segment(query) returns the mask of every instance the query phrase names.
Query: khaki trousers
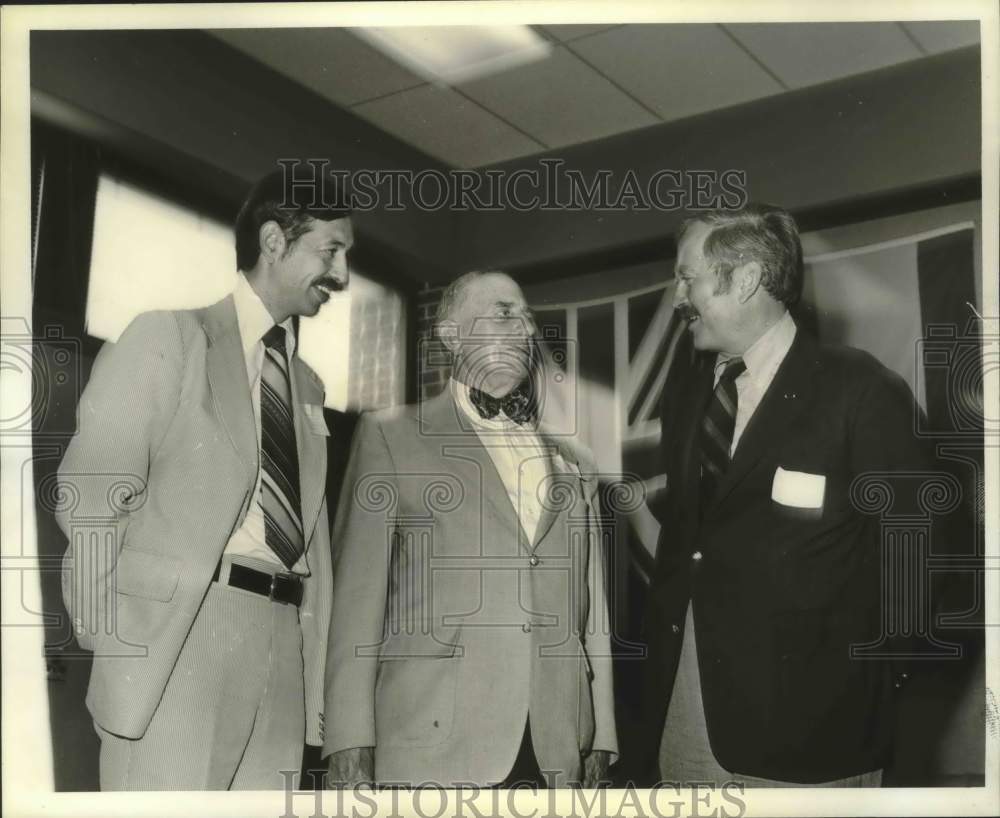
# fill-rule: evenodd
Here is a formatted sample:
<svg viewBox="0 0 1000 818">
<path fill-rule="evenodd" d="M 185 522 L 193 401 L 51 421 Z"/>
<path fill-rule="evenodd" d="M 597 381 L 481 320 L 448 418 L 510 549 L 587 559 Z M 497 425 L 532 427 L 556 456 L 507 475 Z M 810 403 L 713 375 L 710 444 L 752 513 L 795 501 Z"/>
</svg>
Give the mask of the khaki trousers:
<svg viewBox="0 0 1000 818">
<path fill-rule="evenodd" d="M 682 787 L 692 782 L 715 782 L 718 787 L 727 782 L 736 782 L 748 787 L 881 787 L 882 769 L 847 778 L 816 784 L 798 784 L 767 779 L 729 772 L 720 766 L 712 753 L 706 725 L 702 698 L 692 611 L 690 604 L 687 613 L 680 660 L 659 750 L 659 769 L 661 780 L 681 783 Z"/>
<path fill-rule="evenodd" d="M 100 778 L 101 790 L 281 790 L 287 782 L 281 771 L 293 771 L 297 783 L 303 754 L 305 722 L 303 679 L 302 636 L 296 608 L 247 591 L 212 583 L 180 654 L 159 705 L 145 734 L 136 740 L 119 737 L 96 727 L 101 739 Z"/>
</svg>

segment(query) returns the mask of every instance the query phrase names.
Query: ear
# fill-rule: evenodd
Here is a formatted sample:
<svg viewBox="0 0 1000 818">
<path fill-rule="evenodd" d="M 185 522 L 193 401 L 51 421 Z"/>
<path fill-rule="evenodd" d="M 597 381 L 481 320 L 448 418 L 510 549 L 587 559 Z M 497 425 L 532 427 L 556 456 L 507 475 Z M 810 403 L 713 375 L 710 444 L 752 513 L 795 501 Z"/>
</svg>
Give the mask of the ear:
<svg viewBox="0 0 1000 818">
<path fill-rule="evenodd" d="M 454 321 L 449 319 L 444 319 L 435 326 L 435 331 L 438 337 L 445 346 L 453 355 L 457 355 L 460 345 L 458 324 Z"/>
<path fill-rule="evenodd" d="M 733 275 L 737 298 L 741 304 L 746 303 L 757 291 L 761 287 L 762 270 L 758 261 L 750 261 L 734 270 Z"/>
<path fill-rule="evenodd" d="M 261 225 L 259 232 L 259 243 L 261 256 L 269 262 L 274 262 L 284 254 L 286 247 L 286 240 L 283 232 L 276 221 L 270 220 Z"/>
</svg>

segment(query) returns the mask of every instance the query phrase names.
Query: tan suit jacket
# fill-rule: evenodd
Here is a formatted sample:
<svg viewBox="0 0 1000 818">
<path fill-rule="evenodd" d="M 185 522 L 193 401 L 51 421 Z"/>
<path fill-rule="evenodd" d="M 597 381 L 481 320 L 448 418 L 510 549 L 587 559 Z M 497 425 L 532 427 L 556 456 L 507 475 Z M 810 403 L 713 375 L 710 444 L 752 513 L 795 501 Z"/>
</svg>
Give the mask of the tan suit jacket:
<svg viewBox="0 0 1000 818">
<path fill-rule="evenodd" d="M 81 646 L 95 653 L 86 703 L 97 724 L 109 732 L 128 738 L 140 738 L 149 724 L 229 538 L 242 523 L 253 498 L 260 453 L 235 308 L 231 296 L 205 309 L 149 312 L 136 318 L 116 343 L 102 347 L 79 407 L 80 425 L 59 469 L 60 493 L 57 520 L 71 542 L 64 558 L 63 596 Z M 322 696 L 331 582 L 328 521 L 324 494 L 326 455 L 322 382 L 296 357 L 291 372 L 304 523 L 311 574 L 306 581 L 300 615 L 304 644 L 307 742 L 321 744 Z"/>
<path fill-rule="evenodd" d="M 374 745 L 376 779 L 383 783 L 491 784 L 501 782 L 513 764 L 529 713 L 535 752 L 543 771 L 553 771 L 557 785 L 581 778 L 581 756 L 593 748 L 617 752 L 606 602 L 598 528 L 594 511 L 596 481 L 590 457 L 541 434 L 542 443 L 553 449 L 547 486 L 549 497 L 532 543 L 526 537 L 489 453 L 447 392 L 417 407 L 403 407 L 363 416 L 357 429 L 334 530 L 334 596 L 326 684 L 327 735 L 323 752 Z M 541 562 L 533 568 L 528 559 L 532 549 Z"/>
</svg>

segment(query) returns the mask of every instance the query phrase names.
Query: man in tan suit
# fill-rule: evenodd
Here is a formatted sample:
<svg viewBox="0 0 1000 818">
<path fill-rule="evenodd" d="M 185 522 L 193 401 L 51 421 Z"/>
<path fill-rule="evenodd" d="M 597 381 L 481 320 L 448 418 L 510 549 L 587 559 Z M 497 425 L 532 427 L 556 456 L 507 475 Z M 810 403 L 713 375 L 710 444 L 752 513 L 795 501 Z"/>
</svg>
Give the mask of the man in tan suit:
<svg viewBox="0 0 1000 818">
<path fill-rule="evenodd" d="M 606 604 L 595 495 L 597 484 L 592 456 L 546 423 L 548 409 L 531 316 L 519 287 L 503 273 L 469 273 L 446 289 L 438 314 L 437 332 L 454 357 L 454 375 L 442 394 L 422 404 L 363 415 L 355 436 L 334 532 L 334 596 L 327 666 L 325 754 L 330 754 L 330 783 L 485 785 L 597 783 L 617 749 Z"/>
<path fill-rule="evenodd" d="M 60 487 L 67 502 L 57 517 L 70 542 L 64 561 L 64 598 L 81 646 L 95 652 L 87 702 L 101 740 L 101 789 L 279 789 L 287 782 L 280 771 L 298 772 L 305 743 L 322 743 L 322 695 L 331 585 L 328 520 L 324 495 L 326 456 L 322 382 L 295 354 L 294 315 L 314 315 L 331 294 L 349 283 L 345 255 L 354 241 L 348 211 L 315 206 L 308 189 L 287 190 L 281 173 L 262 179 L 245 201 L 236 222 L 238 282 L 232 295 L 205 309 L 151 312 L 136 317 L 117 342 L 103 347 L 80 403 L 80 428 L 60 466 Z M 107 549 L 88 534 L 92 521 L 110 522 L 117 535 Z M 109 498 L 118 512 L 106 521 Z"/>
</svg>

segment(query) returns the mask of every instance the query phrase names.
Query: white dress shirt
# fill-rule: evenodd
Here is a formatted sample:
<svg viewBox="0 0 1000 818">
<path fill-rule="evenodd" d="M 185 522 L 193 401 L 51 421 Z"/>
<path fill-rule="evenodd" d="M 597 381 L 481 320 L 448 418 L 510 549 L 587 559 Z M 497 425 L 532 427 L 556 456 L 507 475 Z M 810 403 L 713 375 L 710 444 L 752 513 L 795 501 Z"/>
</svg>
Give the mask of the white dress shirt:
<svg viewBox="0 0 1000 818">
<path fill-rule="evenodd" d="M 529 425 L 522 426 L 511 420 L 501 410 L 494 419 L 483 418 L 472 403 L 467 385 L 452 378 L 449 385 L 456 403 L 468 418 L 492 460 L 515 510 L 528 541 L 533 543 L 543 508 L 539 489 L 549 475 L 551 449 L 543 446 L 537 432 Z"/>
<path fill-rule="evenodd" d="M 737 412 L 730 454 L 732 458 L 743 433 L 792 345 L 796 332 L 796 325 L 787 310 L 781 318 L 750 346 L 742 356 L 746 369 L 735 381 L 738 397 Z M 715 386 L 731 358 L 720 355 L 715 366 Z"/>
<path fill-rule="evenodd" d="M 233 294 L 251 397 L 259 452 L 261 435 L 260 392 L 261 373 L 265 352 L 263 337 L 276 323 L 271 315 L 244 275 L 239 273 Z M 266 544 L 264 517 L 261 501 L 260 457 L 258 453 L 258 472 L 254 492 L 255 499 L 250 505 L 243 523 L 233 534 L 223 551 L 226 556 L 250 557 L 282 571 L 287 570 L 275 552 Z M 286 345 L 289 361 L 289 374 L 293 384 L 292 393 L 294 397 L 294 374 L 291 364 L 296 342 L 291 317 L 280 324 L 286 330 Z M 305 553 L 293 567 L 294 574 L 309 575 Z"/>
</svg>

